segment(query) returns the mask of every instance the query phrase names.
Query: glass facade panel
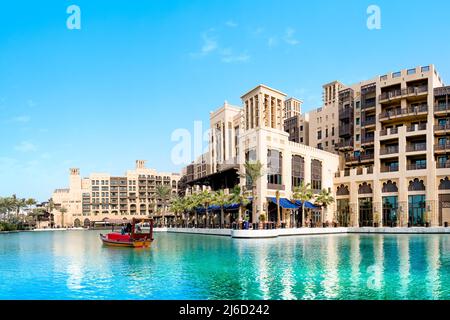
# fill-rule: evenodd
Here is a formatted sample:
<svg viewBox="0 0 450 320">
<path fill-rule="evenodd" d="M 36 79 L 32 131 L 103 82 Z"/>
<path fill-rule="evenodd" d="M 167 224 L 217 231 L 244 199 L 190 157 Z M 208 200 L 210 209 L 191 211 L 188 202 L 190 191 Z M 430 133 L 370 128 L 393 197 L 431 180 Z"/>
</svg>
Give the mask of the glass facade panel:
<svg viewBox="0 0 450 320">
<path fill-rule="evenodd" d="M 372 199 L 371 197 L 368 197 L 364 198 L 359 198 L 359 223 L 360 227 L 373 227 L 373 208 Z"/>
<path fill-rule="evenodd" d="M 396 226 L 397 222 L 398 199 L 398 197 L 396 196 L 388 196 L 382 198 L 383 208 L 383 225 L 385 226 L 392 227 Z"/>
<path fill-rule="evenodd" d="M 411 195 L 408 197 L 409 201 L 409 222 L 410 222 L 412 226 L 424 226 L 425 224 L 425 195 Z"/>
</svg>

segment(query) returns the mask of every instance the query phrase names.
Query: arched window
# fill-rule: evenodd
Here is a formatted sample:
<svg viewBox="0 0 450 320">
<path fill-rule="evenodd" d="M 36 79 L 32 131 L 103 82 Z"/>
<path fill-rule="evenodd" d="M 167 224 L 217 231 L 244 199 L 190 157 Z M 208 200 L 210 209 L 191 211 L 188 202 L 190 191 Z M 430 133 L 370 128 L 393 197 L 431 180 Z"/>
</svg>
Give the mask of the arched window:
<svg viewBox="0 0 450 320">
<path fill-rule="evenodd" d="M 268 164 L 268 184 L 278 185 L 282 185 L 282 153 L 276 150 L 273 150 L 269 149 L 268 152 L 267 156 Z"/>
<path fill-rule="evenodd" d="M 311 189 L 317 191 L 322 189 L 322 162 L 318 160 L 314 159 L 311 162 Z"/>
<path fill-rule="evenodd" d="M 398 188 L 396 184 L 396 182 L 392 182 L 391 180 L 386 181 L 388 182 L 383 183 L 382 192 L 398 192 Z"/>
<path fill-rule="evenodd" d="M 301 184 L 304 180 L 304 158 L 298 155 L 293 155 L 292 158 L 292 185 L 293 187 L 297 187 L 301 185 Z"/>
<path fill-rule="evenodd" d="M 373 193 L 373 191 L 371 187 L 371 184 L 367 184 L 367 182 L 363 182 L 365 183 L 359 185 L 359 188 L 358 193 L 361 194 L 368 194 Z"/>
<path fill-rule="evenodd" d="M 446 178 L 440 180 L 439 190 L 450 190 L 450 181 L 448 177 L 444 177 Z"/>
<path fill-rule="evenodd" d="M 414 180 L 409 182 L 409 185 L 408 190 L 411 191 L 422 191 L 426 190 L 423 180 L 418 180 L 420 179 L 416 178 Z"/>
<path fill-rule="evenodd" d="M 81 223 L 79 219 L 78 218 L 74 220 L 74 226 L 78 228 L 81 227 Z"/>
<path fill-rule="evenodd" d="M 342 184 L 339 186 L 338 186 L 336 194 L 338 196 L 342 196 L 349 195 L 350 193 L 348 188 L 349 187 Z"/>
</svg>

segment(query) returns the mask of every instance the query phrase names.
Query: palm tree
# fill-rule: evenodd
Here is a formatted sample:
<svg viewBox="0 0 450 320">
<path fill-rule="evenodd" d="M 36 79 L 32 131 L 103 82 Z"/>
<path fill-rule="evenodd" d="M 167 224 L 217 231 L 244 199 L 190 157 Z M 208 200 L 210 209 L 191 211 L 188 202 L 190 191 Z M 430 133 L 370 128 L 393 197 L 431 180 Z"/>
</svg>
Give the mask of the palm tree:
<svg viewBox="0 0 450 320">
<path fill-rule="evenodd" d="M 206 222 L 207 225 L 208 223 L 208 216 L 209 216 L 208 212 L 208 208 L 211 203 L 212 203 L 213 199 L 212 195 L 209 191 L 205 190 L 203 190 L 203 191 L 197 194 L 199 203 L 205 208 Z"/>
<path fill-rule="evenodd" d="M 64 207 L 61 207 L 59 211 L 60 211 L 61 215 L 61 227 L 64 227 L 64 218 L 65 212 L 66 214 L 68 210 Z"/>
<path fill-rule="evenodd" d="M 276 197 L 277 213 L 277 227 L 279 228 L 281 225 L 281 223 L 280 218 L 281 220 L 280 213 L 280 202 L 279 204 L 280 198 L 280 194 L 278 190 L 276 192 Z"/>
<path fill-rule="evenodd" d="M 162 211 L 162 224 L 164 227 L 165 223 L 165 211 L 168 197 L 170 196 L 171 192 L 171 188 L 167 186 L 161 185 L 157 185 L 155 191 L 156 195 L 161 201 L 163 206 Z"/>
<path fill-rule="evenodd" d="M 47 209 L 50 215 L 50 226 L 53 227 L 54 225 L 54 217 L 53 210 L 55 209 L 55 205 L 53 199 L 50 199 L 47 205 Z"/>
<path fill-rule="evenodd" d="M 256 218 L 256 196 L 257 196 L 256 192 L 257 182 L 264 174 L 263 170 L 263 166 L 259 160 L 257 161 L 246 161 L 244 164 L 245 173 L 241 174 L 242 177 L 245 177 L 252 188 L 252 216 Z"/>
<path fill-rule="evenodd" d="M 31 198 L 29 198 L 25 200 L 25 205 L 26 205 L 29 210 L 31 206 L 36 205 L 36 203 L 37 203 L 35 199 Z"/>
<path fill-rule="evenodd" d="M 225 193 L 224 190 L 220 190 L 213 194 L 213 204 L 220 206 L 221 210 L 220 223 L 221 228 L 223 227 L 224 223 L 224 206 L 230 204 L 231 204 L 231 197 L 230 195 Z"/>
<path fill-rule="evenodd" d="M 327 207 L 334 202 L 334 198 L 332 197 L 331 192 L 327 191 L 326 189 L 322 189 L 319 194 L 317 194 L 315 199 L 315 203 L 320 205 L 322 208 L 322 223 L 323 221 L 323 217 L 326 215 Z"/>
<path fill-rule="evenodd" d="M 41 217 L 45 215 L 45 213 L 44 209 L 40 208 L 36 208 L 38 209 L 33 209 L 31 215 L 36 224 L 36 221 L 39 229 L 40 227 L 40 225 Z"/>
<path fill-rule="evenodd" d="M 311 200 L 313 197 L 313 192 L 310 187 L 310 183 L 309 183 L 305 185 L 303 181 L 302 181 L 299 187 L 295 187 L 293 191 L 293 199 L 301 201 L 302 221 L 302 227 L 306 226 L 305 225 L 305 223 L 304 208 L 305 202 Z"/>
<path fill-rule="evenodd" d="M 175 215 L 178 221 L 179 216 L 178 215 L 178 214 L 183 213 L 185 209 L 184 204 L 184 198 L 178 197 L 180 196 L 176 196 L 172 198 L 171 205 L 171 209 L 172 211 Z"/>
<path fill-rule="evenodd" d="M 197 224 L 197 212 L 196 208 L 200 205 L 199 200 L 200 202 L 200 199 L 197 194 L 193 194 L 185 197 L 185 201 L 184 206 L 186 211 L 191 212 L 194 210 L 195 212 L 194 221 L 195 219 L 195 224 Z"/>
<path fill-rule="evenodd" d="M 242 191 L 241 193 L 241 189 L 239 185 L 237 185 L 233 188 L 231 196 L 231 202 L 234 203 L 239 203 L 240 205 L 238 215 L 238 221 L 241 221 L 242 217 L 242 212 L 244 208 L 248 205 L 250 201 L 244 195 Z"/>
</svg>

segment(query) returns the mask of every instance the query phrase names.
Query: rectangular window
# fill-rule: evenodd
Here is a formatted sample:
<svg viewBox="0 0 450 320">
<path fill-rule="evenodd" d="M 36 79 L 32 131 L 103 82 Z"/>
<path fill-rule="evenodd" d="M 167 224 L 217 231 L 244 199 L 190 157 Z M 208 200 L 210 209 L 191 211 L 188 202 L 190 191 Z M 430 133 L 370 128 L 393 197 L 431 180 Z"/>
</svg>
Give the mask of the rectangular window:
<svg viewBox="0 0 450 320">
<path fill-rule="evenodd" d="M 320 129 L 317 133 L 317 139 L 320 139 L 318 140 L 322 139 L 322 132 Z"/>
<path fill-rule="evenodd" d="M 360 141 L 360 134 L 356 134 L 356 141 Z"/>
<path fill-rule="evenodd" d="M 415 68 L 413 69 L 408 69 L 407 71 L 407 75 L 411 75 L 416 73 L 416 69 Z"/>
<path fill-rule="evenodd" d="M 421 72 L 427 72 L 431 69 L 430 68 L 429 66 L 425 66 L 421 68 Z"/>
<path fill-rule="evenodd" d="M 356 118 L 356 125 L 360 125 L 360 118 Z"/>
<path fill-rule="evenodd" d="M 396 72 L 392 74 L 392 78 L 397 78 L 401 76 L 401 72 Z"/>
</svg>

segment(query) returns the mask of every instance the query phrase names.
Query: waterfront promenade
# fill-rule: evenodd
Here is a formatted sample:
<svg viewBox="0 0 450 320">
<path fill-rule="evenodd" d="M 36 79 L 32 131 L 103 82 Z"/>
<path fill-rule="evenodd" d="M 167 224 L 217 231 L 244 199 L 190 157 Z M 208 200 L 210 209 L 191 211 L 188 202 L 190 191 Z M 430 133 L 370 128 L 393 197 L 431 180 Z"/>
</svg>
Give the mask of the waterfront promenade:
<svg viewBox="0 0 450 320">
<path fill-rule="evenodd" d="M 450 228 L 440 227 L 412 227 L 408 228 L 398 227 L 394 228 L 384 227 L 374 228 L 376 227 L 347 227 L 325 228 L 281 228 L 264 230 L 242 229 L 230 229 L 208 228 L 185 228 L 163 227 L 154 229 L 155 232 L 181 233 L 186 234 L 195 234 L 206 235 L 223 236 L 235 238 L 244 238 L 248 239 L 255 238 L 272 238 L 290 236 L 306 236 L 330 234 L 414 234 L 450 234 Z"/>
</svg>

